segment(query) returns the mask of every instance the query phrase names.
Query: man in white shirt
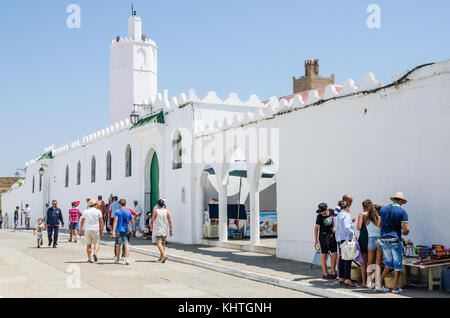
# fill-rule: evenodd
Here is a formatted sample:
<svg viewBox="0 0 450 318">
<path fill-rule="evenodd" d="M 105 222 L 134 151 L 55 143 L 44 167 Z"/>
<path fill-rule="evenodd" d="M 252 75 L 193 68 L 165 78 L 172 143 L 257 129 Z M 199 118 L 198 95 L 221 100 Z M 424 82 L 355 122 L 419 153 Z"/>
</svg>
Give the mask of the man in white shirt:
<svg viewBox="0 0 450 318">
<path fill-rule="evenodd" d="M 143 211 L 139 204 L 137 200 L 134 201 L 134 206 L 133 210 L 137 213 L 137 216 L 133 225 L 132 230 L 132 236 L 135 237 L 136 237 L 136 235 L 137 231 L 142 230 L 141 221 L 144 217 L 143 215 Z"/>
<path fill-rule="evenodd" d="M 26 203 L 25 208 L 26 209 L 22 209 L 23 213 L 25 217 L 25 221 L 26 229 L 29 230 L 30 228 L 31 211 L 31 210 L 28 203 L 27 205 Z"/>
<path fill-rule="evenodd" d="M 103 217 L 101 211 L 96 208 L 97 201 L 91 199 L 88 204 L 90 209 L 85 210 L 81 217 L 80 232 L 80 238 L 82 234 L 83 227 L 86 223 L 85 238 L 87 246 L 88 263 L 93 263 L 91 255 L 92 253 L 92 245 L 94 245 L 94 252 L 93 254 L 94 262 L 97 262 L 98 260 L 97 254 L 99 249 L 100 238 L 103 234 L 103 226 L 104 228 Z"/>
</svg>

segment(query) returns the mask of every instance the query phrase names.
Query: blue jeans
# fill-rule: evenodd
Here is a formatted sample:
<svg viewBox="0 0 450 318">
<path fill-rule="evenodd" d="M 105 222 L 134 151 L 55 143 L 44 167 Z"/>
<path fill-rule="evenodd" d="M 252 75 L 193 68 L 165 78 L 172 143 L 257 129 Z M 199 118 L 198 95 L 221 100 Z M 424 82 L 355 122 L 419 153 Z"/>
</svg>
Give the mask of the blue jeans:
<svg viewBox="0 0 450 318">
<path fill-rule="evenodd" d="M 382 239 L 381 242 L 385 264 L 385 267 L 392 269 L 399 272 L 403 272 L 403 252 L 402 245 L 401 241 L 394 241 L 394 242 L 387 240 Z"/>
<path fill-rule="evenodd" d="M 339 242 L 339 278 L 342 279 L 347 280 L 351 280 L 351 269 L 352 261 L 343 260 L 341 257 L 342 253 L 341 254 L 341 249 L 340 245 L 346 241 L 344 240 Z"/>
<path fill-rule="evenodd" d="M 115 244 L 120 246 L 120 245 L 124 244 L 128 244 L 130 243 L 130 239 L 129 232 L 122 232 L 120 233 L 116 233 Z"/>
</svg>

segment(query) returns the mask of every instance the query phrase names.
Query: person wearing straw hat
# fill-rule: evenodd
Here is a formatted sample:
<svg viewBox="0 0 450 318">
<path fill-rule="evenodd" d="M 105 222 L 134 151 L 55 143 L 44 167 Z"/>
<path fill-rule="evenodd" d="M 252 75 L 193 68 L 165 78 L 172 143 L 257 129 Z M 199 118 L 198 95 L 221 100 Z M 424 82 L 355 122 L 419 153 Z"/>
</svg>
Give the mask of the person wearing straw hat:
<svg viewBox="0 0 450 318">
<path fill-rule="evenodd" d="M 100 238 L 103 234 L 104 225 L 103 220 L 103 216 L 100 210 L 97 209 L 97 200 L 90 200 L 88 203 L 89 207 L 82 215 L 81 219 L 80 230 L 80 237 L 82 237 L 82 230 L 85 225 L 85 239 L 87 247 L 86 251 L 88 258 L 88 263 L 92 263 L 99 261 L 97 256 L 99 248 Z M 92 255 L 94 259 L 94 262 L 92 260 Z"/>
<path fill-rule="evenodd" d="M 403 270 L 403 260 L 402 235 L 409 235 L 408 215 L 406 211 L 402 206 L 408 202 L 405 197 L 403 192 L 398 192 L 390 199 L 393 203 L 385 207 L 380 210 L 381 234 L 381 242 L 385 264 L 385 269 L 381 276 L 380 281 L 383 282 L 387 274 L 392 270 L 394 270 L 394 287 L 392 292 L 395 294 L 401 294 L 403 291 L 398 285 L 400 274 Z M 376 290 L 382 292 L 389 292 L 389 289 L 382 287 L 377 287 Z"/>
</svg>

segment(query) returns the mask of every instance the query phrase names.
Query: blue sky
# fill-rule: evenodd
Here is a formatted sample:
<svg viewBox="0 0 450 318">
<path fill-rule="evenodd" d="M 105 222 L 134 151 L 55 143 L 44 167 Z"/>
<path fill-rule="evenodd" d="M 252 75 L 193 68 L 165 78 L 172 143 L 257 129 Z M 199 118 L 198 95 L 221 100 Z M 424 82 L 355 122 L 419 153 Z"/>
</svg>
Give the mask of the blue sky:
<svg viewBox="0 0 450 318">
<path fill-rule="evenodd" d="M 321 75 L 336 74 L 336 83 L 341 83 L 347 78 L 352 78 L 359 84 L 364 73 L 372 71 L 383 84 L 390 83 L 392 75 L 427 62 L 440 61 L 450 58 L 450 44 L 448 33 L 450 29 L 450 1 L 429 1 L 382 0 L 363 1 L 347 0 L 336 1 L 252 0 L 167 0 L 161 1 L 133 0 L 137 13 L 143 20 L 143 32 L 158 43 L 159 49 L 159 90 L 168 89 L 172 97 L 193 87 L 202 98 L 211 89 L 224 99 L 233 91 L 246 100 L 251 94 L 257 94 L 263 99 L 291 94 L 292 88 L 292 76 L 303 76 L 305 58 L 320 58 Z M 1 143 L 0 176 L 13 175 L 17 168 L 23 168 L 25 162 L 39 155 L 48 145 L 62 146 L 82 137 L 84 128 L 89 134 L 109 125 L 109 45 L 116 35 L 127 36 L 127 20 L 130 14 L 130 0 L 82 0 L 15 0 L 0 2 L 0 105 L 1 109 L 0 124 Z M 381 29 L 368 29 L 366 7 L 374 2 L 381 7 Z M 68 29 L 66 7 L 73 3 L 81 6 L 81 29 Z"/>
</svg>

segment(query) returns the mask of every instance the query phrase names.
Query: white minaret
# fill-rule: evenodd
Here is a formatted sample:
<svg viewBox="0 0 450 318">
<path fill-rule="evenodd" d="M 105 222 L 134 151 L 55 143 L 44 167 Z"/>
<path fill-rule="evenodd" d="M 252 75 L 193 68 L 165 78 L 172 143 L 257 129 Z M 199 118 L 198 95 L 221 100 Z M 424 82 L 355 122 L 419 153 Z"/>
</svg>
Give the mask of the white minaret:
<svg viewBox="0 0 450 318">
<path fill-rule="evenodd" d="M 128 21 L 128 38 L 117 38 L 111 43 L 110 104 L 110 123 L 112 124 L 127 119 L 133 110 L 133 104 L 143 104 L 148 103 L 151 98 L 155 99 L 157 94 L 157 47 L 155 42 L 142 35 L 142 20 L 133 13 Z"/>
</svg>

